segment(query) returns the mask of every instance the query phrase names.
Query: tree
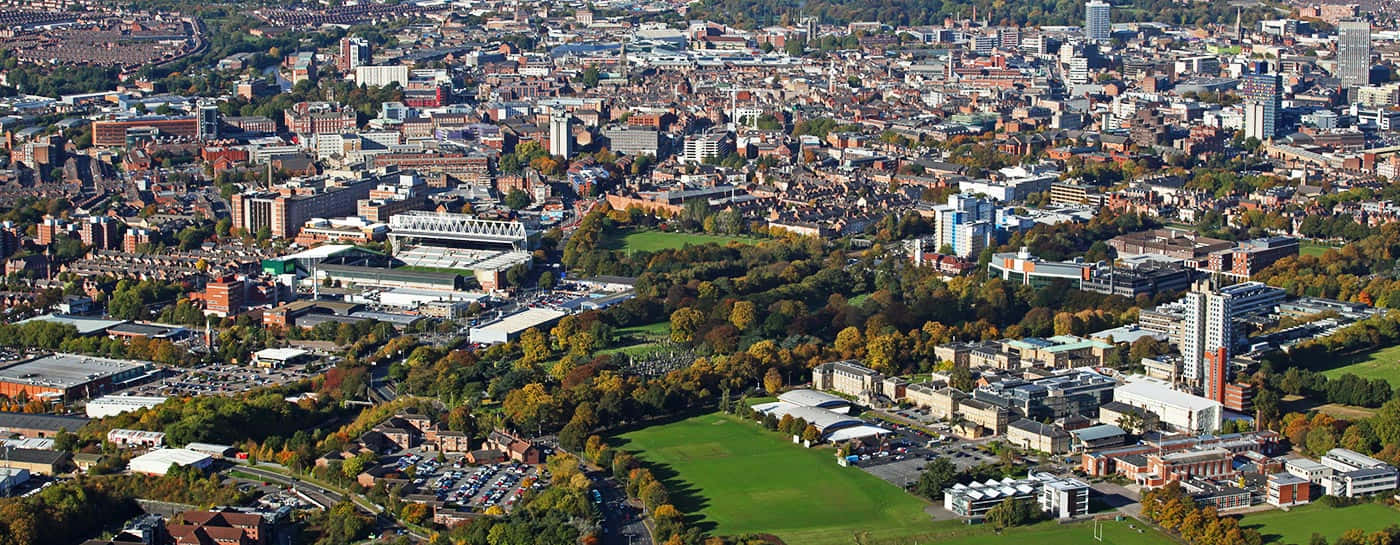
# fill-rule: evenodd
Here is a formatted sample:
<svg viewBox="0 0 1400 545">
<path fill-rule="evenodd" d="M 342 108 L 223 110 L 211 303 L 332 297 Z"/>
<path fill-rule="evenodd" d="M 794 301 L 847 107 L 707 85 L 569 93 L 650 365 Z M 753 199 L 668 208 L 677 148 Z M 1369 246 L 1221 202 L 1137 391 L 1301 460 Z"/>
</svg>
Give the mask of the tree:
<svg viewBox="0 0 1400 545">
<path fill-rule="evenodd" d="M 945 489 L 955 483 L 957 472 L 956 466 L 946 458 L 939 457 L 926 465 L 924 471 L 915 485 L 915 492 L 930 499 L 939 499 Z"/>
<path fill-rule="evenodd" d="M 594 66 L 589 66 L 581 73 L 580 80 L 586 88 L 593 88 L 598 85 L 600 78 L 599 70 Z"/>
<path fill-rule="evenodd" d="M 763 380 L 765 390 L 771 395 L 776 395 L 782 388 L 784 384 L 784 380 L 778 369 L 774 367 L 770 367 L 765 374 Z"/>
<path fill-rule="evenodd" d="M 551 271 L 544 271 L 538 276 L 537 285 L 543 289 L 551 289 L 558 283 L 555 274 Z"/>
<path fill-rule="evenodd" d="M 746 330 L 757 321 L 757 314 L 755 305 L 751 302 L 747 301 L 738 301 L 734 305 L 730 312 L 729 319 L 732 325 L 742 332 Z"/>
<path fill-rule="evenodd" d="M 507 194 L 504 199 L 504 204 L 508 207 L 514 210 L 519 210 L 528 207 L 532 202 L 528 194 L 519 188 L 512 188 Z"/>
<path fill-rule="evenodd" d="M 1336 446 L 1336 439 L 1333 431 L 1327 427 L 1315 427 L 1306 434 L 1305 448 L 1312 456 L 1321 456 Z"/>
<path fill-rule="evenodd" d="M 704 314 L 697 310 L 687 307 L 674 311 L 670 317 L 671 332 L 670 337 L 673 342 L 684 344 L 690 344 L 694 342 L 699 329 L 705 320 Z"/>
<path fill-rule="evenodd" d="M 816 443 L 820 438 L 821 434 L 815 425 L 808 424 L 802 432 L 801 436 L 802 440 L 811 443 Z"/>
</svg>

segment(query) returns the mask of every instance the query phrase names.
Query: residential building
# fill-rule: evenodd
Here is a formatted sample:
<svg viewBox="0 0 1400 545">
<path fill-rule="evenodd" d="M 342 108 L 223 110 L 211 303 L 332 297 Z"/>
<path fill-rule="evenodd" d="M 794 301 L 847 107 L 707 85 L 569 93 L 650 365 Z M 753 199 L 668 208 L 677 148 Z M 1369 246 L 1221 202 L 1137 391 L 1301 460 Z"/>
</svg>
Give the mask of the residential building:
<svg viewBox="0 0 1400 545">
<path fill-rule="evenodd" d="M 341 72 L 348 73 L 371 61 L 371 45 L 368 40 L 358 37 L 345 37 L 340 40 L 340 54 L 336 62 Z"/>
<path fill-rule="evenodd" d="M 1085 3 L 1085 38 L 1094 41 L 1108 40 L 1111 34 L 1111 4 L 1099 0 L 1091 0 Z"/>
<path fill-rule="evenodd" d="M 557 111 L 551 114 L 549 125 L 549 151 L 551 155 L 567 158 L 571 156 L 573 148 L 573 137 L 571 128 L 572 116 L 566 112 Z"/>
<path fill-rule="evenodd" d="M 1341 79 L 1344 87 L 1351 88 L 1369 85 L 1369 75 L 1371 64 L 1371 31 L 1369 21 L 1343 21 L 1338 26 L 1337 51 L 1337 77 Z"/>
</svg>

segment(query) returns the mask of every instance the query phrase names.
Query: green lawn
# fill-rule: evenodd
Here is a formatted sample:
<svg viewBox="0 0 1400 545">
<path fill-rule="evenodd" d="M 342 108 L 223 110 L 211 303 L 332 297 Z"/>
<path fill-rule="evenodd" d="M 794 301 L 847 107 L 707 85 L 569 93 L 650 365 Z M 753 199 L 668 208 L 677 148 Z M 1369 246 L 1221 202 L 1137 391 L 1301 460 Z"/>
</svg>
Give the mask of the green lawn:
<svg viewBox="0 0 1400 545">
<path fill-rule="evenodd" d="M 609 234 L 604 241 L 604 245 L 609 248 L 623 250 L 630 253 L 640 251 L 653 252 L 668 249 L 678 249 L 690 245 L 701 245 L 711 243 L 723 245 L 733 241 L 749 244 L 753 243 L 756 239 L 743 237 L 686 233 L 677 233 L 647 230 L 645 231 L 630 231 Z"/>
<path fill-rule="evenodd" d="M 1092 522 L 1061 524 L 1055 521 L 1045 522 L 1027 527 L 1010 529 L 996 535 L 986 526 L 964 526 L 933 535 L 866 541 L 872 545 L 910 545 L 915 544 L 960 545 L 1101 545 L 1178 545 L 1174 541 L 1132 518 L 1124 521 L 1104 521 L 1100 523 L 1102 541 L 1094 540 L 1094 526 Z"/>
<path fill-rule="evenodd" d="M 766 532 L 780 537 L 789 545 L 902 545 L 920 543 L 960 545 L 1004 545 L 1009 537 L 1029 545 L 1095 545 L 1091 523 L 1062 525 L 1054 521 L 994 534 L 988 526 L 967 526 L 960 520 L 934 522 L 924 510 L 928 503 L 860 470 L 836 466 L 831 448 L 806 449 L 783 440 L 779 435 L 733 417 L 715 413 L 634 431 L 612 438 L 613 445 L 638 454 L 671 491 L 673 503 L 705 531 L 719 536 Z M 1130 522 L 1106 522 L 1103 543 L 1118 545 L 1173 545 L 1155 531 L 1130 529 Z"/>
<path fill-rule="evenodd" d="M 1278 510 L 1246 515 L 1241 519 L 1241 526 L 1257 529 L 1263 536 L 1266 543 L 1291 544 L 1301 544 L 1308 543 L 1313 532 L 1319 533 L 1332 543 L 1344 532 L 1353 528 L 1363 529 L 1368 534 L 1400 521 L 1400 511 L 1380 504 L 1367 503 L 1352 506 L 1337 508 L 1328 507 L 1321 504 L 1312 504 L 1287 511 Z"/>
<path fill-rule="evenodd" d="M 1307 240 L 1300 241 L 1300 254 L 1320 257 L 1322 255 L 1329 249 L 1334 249 L 1334 246 L 1324 243 Z"/>
<path fill-rule="evenodd" d="M 873 534 L 890 537 L 931 532 L 939 528 L 922 509 L 928 504 L 898 488 L 857 469 L 837 466 L 831 448 L 809 449 L 784 441 L 779 435 L 737 418 L 716 413 L 634 431 L 613 439 L 615 445 L 627 451 L 637 451 L 656 476 L 668 484 L 673 503 L 703 529 L 718 536 L 760 532 L 775 534 L 791 545 L 817 545 L 851 543 L 853 531 L 876 530 Z"/>
<path fill-rule="evenodd" d="M 1400 386 L 1400 346 L 1394 346 L 1370 352 L 1342 358 L 1339 364 L 1323 371 L 1326 376 L 1333 378 L 1350 373 L 1366 379 L 1381 378 L 1386 380 L 1395 386 Z"/>
<path fill-rule="evenodd" d="M 665 338 L 670 336 L 670 324 L 668 320 L 640 326 L 634 326 L 617 329 L 614 333 L 619 337 L 628 336 L 633 336 L 653 338 Z"/>
</svg>

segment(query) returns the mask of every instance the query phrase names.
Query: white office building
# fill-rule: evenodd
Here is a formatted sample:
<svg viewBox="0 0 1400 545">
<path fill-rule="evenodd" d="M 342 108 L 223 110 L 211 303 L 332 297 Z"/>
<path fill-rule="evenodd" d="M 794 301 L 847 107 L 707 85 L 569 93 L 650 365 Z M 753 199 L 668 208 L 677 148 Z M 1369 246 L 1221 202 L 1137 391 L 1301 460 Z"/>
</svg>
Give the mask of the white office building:
<svg viewBox="0 0 1400 545">
<path fill-rule="evenodd" d="M 355 67 L 355 79 L 356 83 L 370 87 L 384 87 L 396 82 L 401 87 L 406 87 L 409 77 L 409 67 L 404 65 L 389 65 L 387 66 L 361 66 Z"/>
<path fill-rule="evenodd" d="M 701 163 L 709 159 L 724 157 L 734 150 L 734 140 L 726 131 L 713 131 L 687 137 L 684 143 L 682 160 L 687 163 Z"/>
<path fill-rule="evenodd" d="M 1333 470 L 1332 476 L 1323 483 L 1326 494 L 1344 497 L 1355 497 L 1382 493 L 1394 490 L 1400 485 L 1400 472 L 1394 467 L 1374 458 L 1343 448 L 1334 448 L 1321 458 L 1321 464 Z"/>
<path fill-rule="evenodd" d="M 1161 423 L 1186 433 L 1213 433 L 1218 430 L 1221 424 L 1223 407 L 1221 403 L 1173 389 L 1165 382 L 1140 376 L 1128 377 L 1128 382 L 1114 390 L 1114 400 L 1135 407 L 1157 414 Z"/>
</svg>

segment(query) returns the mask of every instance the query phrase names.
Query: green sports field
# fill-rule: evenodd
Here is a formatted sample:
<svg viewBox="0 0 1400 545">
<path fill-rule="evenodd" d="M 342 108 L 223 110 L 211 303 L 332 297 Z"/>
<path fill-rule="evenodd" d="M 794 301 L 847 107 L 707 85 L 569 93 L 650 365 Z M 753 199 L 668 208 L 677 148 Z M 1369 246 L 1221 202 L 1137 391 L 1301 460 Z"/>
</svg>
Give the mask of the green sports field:
<svg viewBox="0 0 1400 545">
<path fill-rule="evenodd" d="M 1319 504 L 1312 504 L 1285 511 L 1278 510 L 1246 515 L 1241 520 L 1241 527 L 1257 529 L 1268 543 L 1308 543 L 1313 533 L 1319 533 L 1331 543 L 1348 530 L 1356 527 L 1370 533 L 1400 522 L 1400 511 L 1381 504 L 1367 503 L 1357 505 L 1335 508 Z"/>
<path fill-rule="evenodd" d="M 1300 242 L 1299 250 L 1301 255 L 1305 255 L 1317 257 L 1321 256 L 1329 249 L 1335 249 L 1336 247 L 1328 244 L 1306 240 L 1305 240 Z"/>
<path fill-rule="evenodd" d="M 733 241 L 749 244 L 753 243 L 758 239 L 742 237 L 688 233 L 677 233 L 646 230 L 648 231 L 629 231 L 609 234 L 603 243 L 608 247 L 622 250 L 626 252 L 636 252 L 640 251 L 653 252 L 668 249 L 678 249 L 688 245 L 701 245 L 711 243 L 723 245 Z"/>
<path fill-rule="evenodd" d="M 958 520 L 934 522 L 924 510 L 930 504 L 858 469 L 836 466 L 831 448 L 806 449 L 783 440 L 779 435 L 728 415 L 710 414 L 626 433 L 613 439 L 614 446 L 637 453 L 668 486 L 674 504 L 704 530 L 716 536 L 771 532 L 792 545 L 900 545 L 918 542 L 963 545 L 1003 544 L 1007 535 L 998 536 L 985 526 L 967 526 Z M 1044 545 L 1091 545 L 1093 528 L 1087 524 L 1063 525 L 1053 522 L 1006 531 Z M 1106 525 L 1104 544 L 1167 545 L 1171 543 L 1150 530 L 1140 533 L 1119 522 Z"/>
<path fill-rule="evenodd" d="M 1385 379 L 1394 386 L 1400 386 L 1400 345 L 1345 358 L 1339 365 L 1324 370 L 1324 374 L 1330 378 L 1335 378 L 1348 373 L 1367 379 L 1378 378 Z"/>
</svg>

